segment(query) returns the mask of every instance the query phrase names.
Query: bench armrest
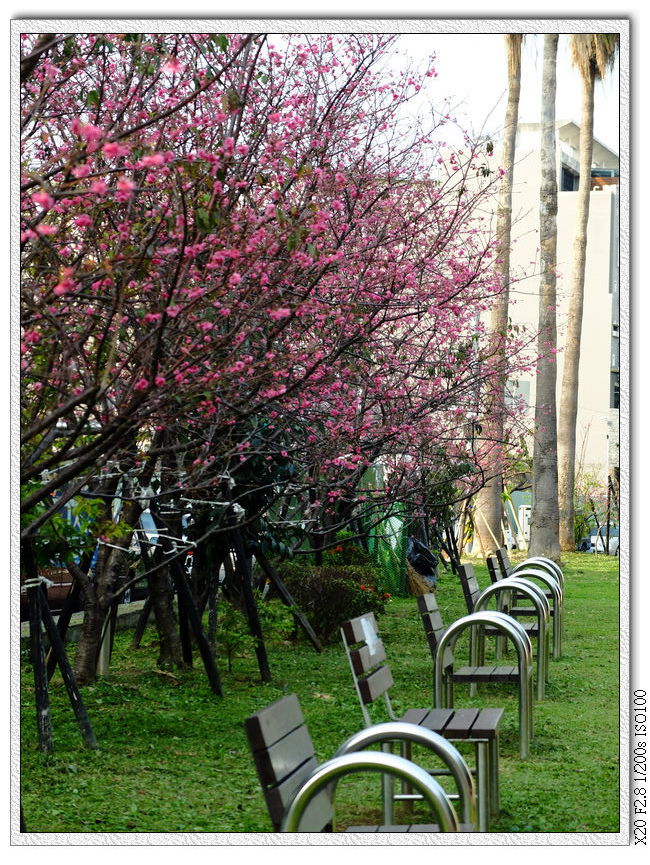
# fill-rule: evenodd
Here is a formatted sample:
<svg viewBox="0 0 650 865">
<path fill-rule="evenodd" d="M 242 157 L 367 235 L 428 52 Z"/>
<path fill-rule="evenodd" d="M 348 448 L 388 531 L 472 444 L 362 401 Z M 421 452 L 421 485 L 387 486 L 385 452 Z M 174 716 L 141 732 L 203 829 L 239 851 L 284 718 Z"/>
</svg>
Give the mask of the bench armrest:
<svg viewBox="0 0 650 865">
<path fill-rule="evenodd" d="M 441 735 L 425 727 L 403 722 L 388 722 L 371 726 L 360 731 L 349 738 L 339 747 L 334 757 L 363 750 L 373 744 L 392 741 L 406 741 L 424 746 L 436 754 L 447 767 L 456 782 L 462 807 L 462 823 L 476 824 L 476 803 L 473 778 L 465 760 L 455 747 Z"/>
<path fill-rule="evenodd" d="M 360 772 L 368 772 L 389 773 L 410 783 L 420 791 L 436 815 L 442 832 L 459 832 L 459 826 L 456 814 L 441 785 L 423 769 L 410 761 L 392 754 L 367 751 L 362 751 L 334 757 L 318 767 L 300 787 L 285 812 L 280 828 L 280 832 L 298 832 L 302 815 L 312 798 L 325 787 L 336 782 L 343 776 Z"/>
</svg>

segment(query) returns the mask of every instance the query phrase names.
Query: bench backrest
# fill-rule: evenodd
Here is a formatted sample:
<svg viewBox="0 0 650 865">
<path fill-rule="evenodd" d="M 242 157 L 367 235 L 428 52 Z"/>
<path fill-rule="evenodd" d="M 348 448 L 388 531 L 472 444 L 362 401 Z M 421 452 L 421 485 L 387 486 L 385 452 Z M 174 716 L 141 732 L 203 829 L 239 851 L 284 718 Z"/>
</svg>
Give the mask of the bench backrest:
<svg viewBox="0 0 650 865">
<path fill-rule="evenodd" d="M 297 790 L 318 766 L 312 742 L 296 695 L 292 694 L 273 703 L 245 719 L 244 725 L 274 831 L 278 831 L 287 805 L 292 801 Z M 310 802 L 303 818 L 305 831 L 320 832 L 331 828 L 333 817 L 332 802 L 324 789 Z"/>
<path fill-rule="evenodd" d="M 509 576 L 512 570 L 512 566 L 509 557 L 508 553 L 505 547 L 502 547 L 496 550 L 496 555 L 501 571 L 502 575 L 504 578 Z"/>
<path fill-rule="evenodd" d="M 479 584 L 472 564 L 460 565 L 459 574 L 467 608 L 470 615 L 474 610 L 475 604 L 481 592 Z"/>
<path fill-rule="evenodd" d="M 432 658 L 435 661 L 436 654 L 438 645 L 445 631 L 443 620 L 437 603 L 437 599 L 435 593 L 429 593 L 418 596 L 417 602 Z M 447 648 L 445 655 L 443 666 L 446 670 L 447 666 L 453 665 L 453 653 Z"/>
<path fill-rule="evenodd" d="M 373 613 L 368 613 L 342 623 L 341 634 L 349 661 L 366 726 L 370 726 L 370 718 L 365 706 L 384 696 L 390 716 L 393 717 L 387 690 L 394 684 L 382 641 L 379 637 L 377 623 Z"/>
<path fill-rule="evenodd" d="M 498 560 L 495 556 L 488 556 L 486 560 L 488 571 L 492 584 L 493 584 L 500 580 L 503 576 L 501 572 L 500 567 Z"/>
</svg>

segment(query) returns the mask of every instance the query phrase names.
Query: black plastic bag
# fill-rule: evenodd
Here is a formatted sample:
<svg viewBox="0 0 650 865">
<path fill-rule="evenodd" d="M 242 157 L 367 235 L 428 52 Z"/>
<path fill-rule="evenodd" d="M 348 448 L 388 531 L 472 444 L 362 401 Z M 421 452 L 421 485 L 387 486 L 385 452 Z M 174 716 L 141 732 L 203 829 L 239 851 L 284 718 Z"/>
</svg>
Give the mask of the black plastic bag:
<svg viewBox="0 0 650 865">
<path fill-rule="evenodd" d="M 426 547 L 427 546 L 413 536 L 408 536 L 406 558 L 415 571 L 434 587 L 436 586 L 438 575 L 437 571 L 438 563 L 438 557 Z"/>
</svg>

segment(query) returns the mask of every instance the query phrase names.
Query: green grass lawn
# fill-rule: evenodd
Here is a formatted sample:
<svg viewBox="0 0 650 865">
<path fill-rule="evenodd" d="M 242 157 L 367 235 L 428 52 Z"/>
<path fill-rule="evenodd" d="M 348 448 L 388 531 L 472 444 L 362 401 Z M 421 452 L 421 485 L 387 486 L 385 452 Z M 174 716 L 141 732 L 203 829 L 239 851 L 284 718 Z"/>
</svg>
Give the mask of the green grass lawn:
<svg viewBox="0 0 650 865">
<path fill-rule="evenodd" d="M 364 726 L 342 643 L 333 643 L 318 654 L 306 639 L 269 641 L 267 646 L 273 682 L 261 684 L 254 653 L 236 657 L 229 673 L 225 658 L 218 658 L 224 693 L 221 699 L 211 692 L 197 652 L 194 666 L 168 675 L 157 669 L 156 631 L 149 629 L 139 651 L 129 649 L 130 633 L 117 633 L 110 676 L 83 690 L 82 696 L 100 748 L 95 751 L 84 748 L 59 672 L 51 681 L 54 754 L 45 757 L 38 749 L 32 672 L 25 648 L 22 652 L 21 717 L 21 794 L 27 831 L 38 833 L 269 833 L 270 825 L 243 729 L 244 717 L 287 693 L 297 693 L 319 758 L 329 758 L 343 739 Z M 483 685 L 473 698 L 464 687 L 456 687 L 456 706 L 505 706 L 501 743 L 501 814 L 491 831 L 525 833 L 610 833 L 619 832 L 619 596 L 618 559 L 584 554 L 565 556 L 565 634 L 563 658 L 552 662 L 546 700 L 535 703 L 531 760 L 521 761 L 518 749 L 518 701 L 516 688 Z M 432 704 L 432 663 L 414 598 L 393 600 L 379 623 L 395 682 L 390 695 L 396 712 Z M 336 800 L 342 823 L 379 822 L 379 782 L 366 776 L 341 783 Z M 457 577 L 442 572 L 436 596 L 446 625 L 467 612 Z M 481 586 L 489 584 L 486 567 L 475 565 Z M 375 706 L 373 720 L 384 720 L 383 706 Z"/>
</svg>

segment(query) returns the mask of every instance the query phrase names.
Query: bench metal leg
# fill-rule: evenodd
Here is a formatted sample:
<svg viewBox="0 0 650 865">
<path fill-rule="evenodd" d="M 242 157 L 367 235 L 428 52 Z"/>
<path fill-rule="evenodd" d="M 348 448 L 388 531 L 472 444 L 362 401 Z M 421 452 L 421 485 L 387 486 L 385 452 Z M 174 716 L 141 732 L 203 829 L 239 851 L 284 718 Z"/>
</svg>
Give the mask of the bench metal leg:
<svg viewBox="0 0 650 865">
<path fill-rule="evenodd" d="M 478 792 L 478 830 L 483 833 L 488 831 L 490 807 L 490 790 L 489 761 L 488 746 L 486 741 L 476 743 L 476 769 Z"/>
<path fill-rule="evenodd" d="M 383 825 L 389 826 L 394 825 L 394 775 L 384 772 L 381 777 L 382 779 L 382 815 Z M 381 750 L 386 753 L 392 753 L 392 742 L 385 742 L 381 744 Z"/>
<path fill-rule="evenodd" d="M 416 798 L 413 794 L 413 786 L 404 779 L 401 780 L 401 790 L 404 801 L 404 807 L 407 813 L 412 813 L 413 809 L 413 799 Z M 402 741 L 400 744 L 400 755 L 406 759 L 412 760 L 412 743 L 409 741 Z M 393 799 L 396 799 L 395 794 Z"/>
<path fill-rule="evenodd" d="M 490 788 L 490 816 L 495 818 L 499 816 L 500 810 L 499 771 L 499 740 L 497 735 L 490 741 L 488 749 Z"/>
<path fill-rule="evenodd" d="M 522 673 L 519 680 L 519 719 L 520 741 L 520 755 L 522 759 L 528 759 L 530 755 L 529 746 L 529 742 L 532 737 L 532 703 L 533 699 L 532 682 L 532 676 Z"/>
<path fill-rule="evenodd" d="M 548 680 L 549 646 L 549 631 L 544 621 L 539 621 L 539 628 L 537 652 L 537 699 L 541 702 L 545 697 L 545 687 Z"/>
</svg>

